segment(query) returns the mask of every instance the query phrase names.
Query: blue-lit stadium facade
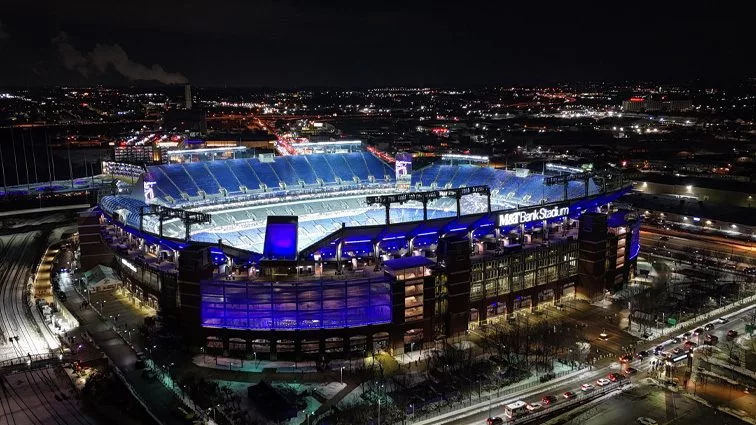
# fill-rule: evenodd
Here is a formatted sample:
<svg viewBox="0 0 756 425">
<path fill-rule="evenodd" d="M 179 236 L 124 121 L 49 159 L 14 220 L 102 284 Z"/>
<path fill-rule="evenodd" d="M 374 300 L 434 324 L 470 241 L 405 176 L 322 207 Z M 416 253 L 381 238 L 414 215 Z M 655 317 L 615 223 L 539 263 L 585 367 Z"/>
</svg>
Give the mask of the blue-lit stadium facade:
<svg viewBox="0 0 756 425">
<path fill-rule="evenodd" d="M 436 163 L 413 172 L 410 187 L 397 188 L 393 168 L 368 152 L 223 160 L 147 167 L 144 177 L 144 193 L 103 198 L 99 205 L 100 221 L 116 241 L 116 255 L 139 267 L 156 267 L 150 257 L 158 256 L 163 268 L 173 262 L 175 279 L 165 285 L 150 283 L 166 313 L 178 316 L 190 336 L 207 349 L 238 354 L 253 352 L 262 357 L 358 355 L 382 349 L 398 352 L 419 348 L 444 336 L 454 336 L 485 323 L 524 313 L 567 296 L 595 297 L 620 286 L 632 275 L 639 247 L 637 219 L 606 207 L 629 190 L 621 183 L 591 178 L 566 180 L 563 184 L 546 185 L 544 175 L 524 175 L 483 166 Z M 266 218 L 272 216 L 298 216 L 297 258 L 287 263 L 265 258 Z M 368 204 L 365 197 L 406 192 L 441 191 L 427 205 L 412 201 L 385 206 Z M 584 246 L 581 219 L 591 214 L 605 221 L 589 237 L 600 249 Z M 474 194 L 454 199 L 443 190 L 487 185 L 491 198 Z M 173 211 L 184 210 L 210 214 L 209 223 L 192 223 L 188 228 Z M 581 258 L 592 258 L 599 250 L 606 254 L 589 260 L 603 267 L 587 270 L 579 265 Z M 157 204 L 166 210 L 151 214 Z"/>
</svg>

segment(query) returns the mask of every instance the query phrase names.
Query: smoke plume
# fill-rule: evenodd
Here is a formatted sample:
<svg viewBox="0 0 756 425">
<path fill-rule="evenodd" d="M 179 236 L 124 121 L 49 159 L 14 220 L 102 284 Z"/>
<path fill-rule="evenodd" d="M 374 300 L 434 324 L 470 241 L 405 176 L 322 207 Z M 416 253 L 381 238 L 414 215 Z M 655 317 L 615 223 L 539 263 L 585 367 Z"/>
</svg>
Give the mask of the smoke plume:
<svg viewBox="0 0 756 425">
<path fill-rule="evenodd" d="M 10 34 L 5 31 L 3 27 L 3 23 L 4 22 L 0 21 L 0 40 L 2 40 L 6 39 L 10 37 Z"/>
<path fill-rule="evenodd" d="M 52 40 L 57 49 L 63 65 L 68 69 L 78 72 L 87 77 L 93 72 L 103 73 L 110 67 L 131 81 L 141 80 L 156 81 L 166 84 L 185 84 L 189 81 L 182 74 L 165 71 L 162 66 L 155 64 L 148 66 L 132 61 L 122 47 L 118 45 L 108 45 L 98 44 L 88 53 L 79 52 L 69 41 L 66 33 L 62 32 Z"/>
</svg>

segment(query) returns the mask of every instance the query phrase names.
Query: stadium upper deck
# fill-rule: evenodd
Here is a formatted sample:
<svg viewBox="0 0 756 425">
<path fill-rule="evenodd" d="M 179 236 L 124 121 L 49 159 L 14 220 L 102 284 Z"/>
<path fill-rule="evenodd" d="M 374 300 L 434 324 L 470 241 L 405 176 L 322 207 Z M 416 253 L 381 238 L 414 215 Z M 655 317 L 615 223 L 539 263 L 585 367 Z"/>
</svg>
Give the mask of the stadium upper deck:
<svg viewBox="0 0 756 425">
<path fill-rule="evenodd" d="M 261 252 L 267 215 L 295 215 L 299 217 L 299 249 L 303 248 L 345 225 L 355 227 L 383 224 L 386 216 L 382 207 L 368 205 L 365 199 L 369 194 L 398 192 L 393 169 L 371 153 L 364 152 L 275 157 L 268 160 L 240 159 L 151 166 L 145 176 L 145 201 L 130 197 L 104 197 L 100 204 L 105 213 L 117 213 L 119 221 L 134 229 L 141 229 L 154 234 L 158 234 L 158 221 L 153 215 L 140 218 L 140 209 L 150 202 L 172 207 L 212 213 L 211 224 L 192 226 L 191 240 L 214 243 L 220 241 L 238 248 Z M 518 176 L 516 172 L 472 165 L 451 165 L 436 163 L 412 173 L 410 190 L 418 191 L 484 185 L 490 187 L 492 211 L 565 200 L 563 185 L 545 185 L 543 175 Z M 391 223 L 423 221 L 422 205 L 414 201 L 391 207 Z M 455 199 L 443 198 L 428 203 L 428 219 L 456 216 Z M 600 193 L 595 181 L 589 180 L 587 191 L 583 181 L 567 181 L 567 198 L 572 199 Z M 484 197 L 473 195 L 462 198 L 461 215 L 485 212 L 487 205 Z M 180 239 L 185 232 L 184 224 L 178 219 L 164 221 L 162 230 L 165 237 Z"/>
</svg>

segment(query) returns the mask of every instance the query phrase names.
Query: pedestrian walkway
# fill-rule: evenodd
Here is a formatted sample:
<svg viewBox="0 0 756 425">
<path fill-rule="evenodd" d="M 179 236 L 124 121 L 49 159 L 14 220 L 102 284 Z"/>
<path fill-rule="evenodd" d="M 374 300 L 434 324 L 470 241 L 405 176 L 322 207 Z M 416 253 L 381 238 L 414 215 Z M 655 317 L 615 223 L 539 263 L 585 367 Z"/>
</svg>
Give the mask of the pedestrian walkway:
<svg viewBox="0 0 756 425">
<path fill-rule="evenodd" d="M 160 382 L 144 380 L 141 376 L 141 371 L 135 368 L 137 358 L 134 351 L 113 329 L 112 325 L 103 320 L 93 308 L 80 308 L 85 305 L 83 297 L 70 284 L 61 284 L 61 289 L 66 295 L 67 299 L 65 304 L 76 317 L 80 325 L 80 331 L 85 330 L 91 337 L 95 345 L 104 352 L 124 378 L 128 387 L 147 405 L 150 412 L 164 424 L 175 425 L 183 424 L 181 420 L 172 415 L 179 403 L 173 392 Z"/>
</svg>

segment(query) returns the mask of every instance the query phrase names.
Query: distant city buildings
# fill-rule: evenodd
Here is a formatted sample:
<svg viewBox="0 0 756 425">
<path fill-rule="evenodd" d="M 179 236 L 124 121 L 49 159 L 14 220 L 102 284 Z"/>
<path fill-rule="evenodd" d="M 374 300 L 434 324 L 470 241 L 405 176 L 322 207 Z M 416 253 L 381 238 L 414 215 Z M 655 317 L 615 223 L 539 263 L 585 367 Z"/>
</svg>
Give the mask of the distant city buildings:
<svg viewBox="0 0 756 425">
<path fill-rule="evenodd" d="M 622 102 L 622 110 L 628 112 L 678 112 L 687 111 L 693 108 L 691 99 L 669 99 L 663 96 L 659 99 L 648 97 L 643 97 L 635 96 Z"/>
</svg>

